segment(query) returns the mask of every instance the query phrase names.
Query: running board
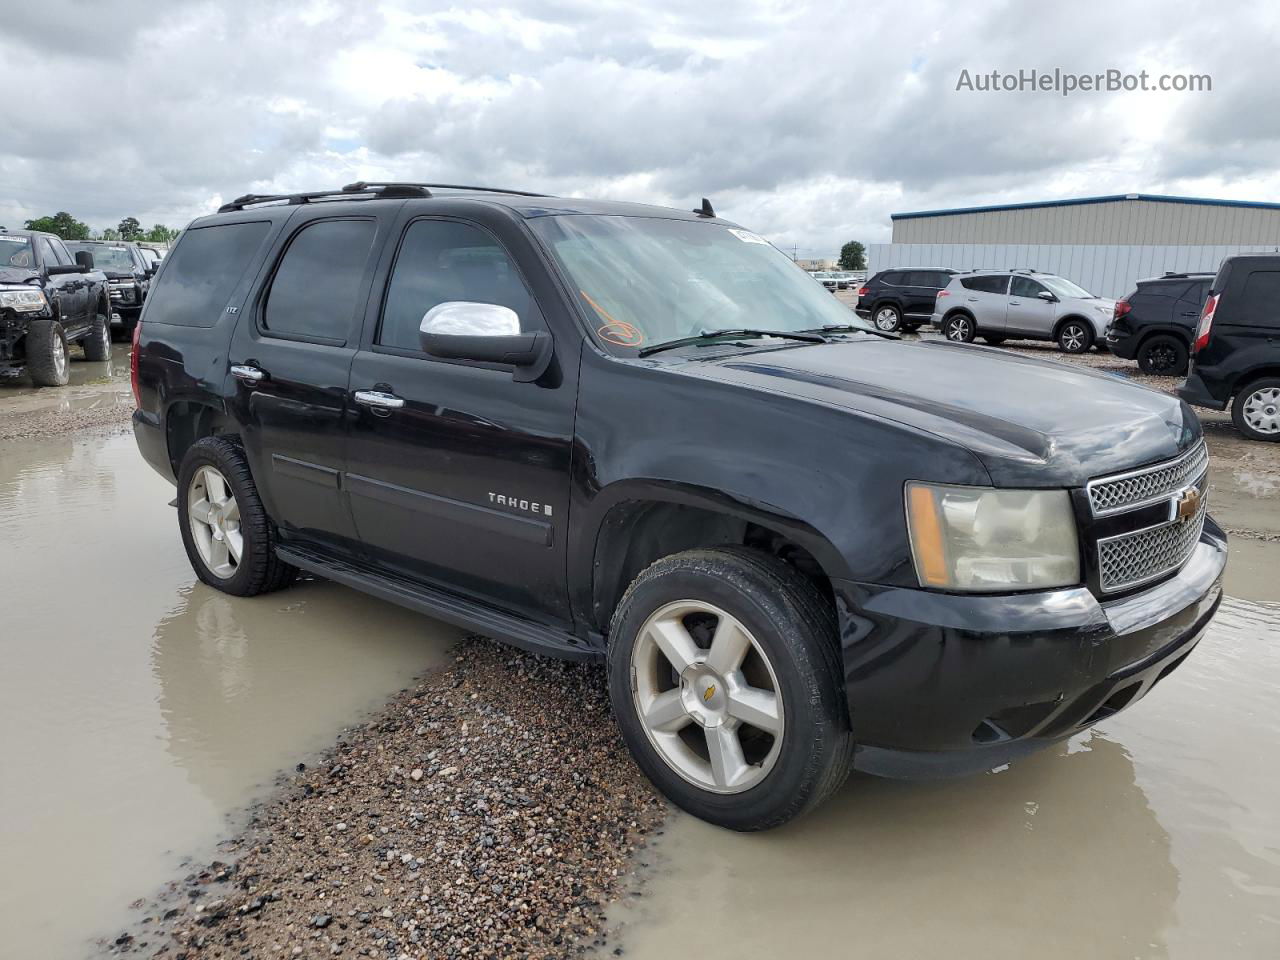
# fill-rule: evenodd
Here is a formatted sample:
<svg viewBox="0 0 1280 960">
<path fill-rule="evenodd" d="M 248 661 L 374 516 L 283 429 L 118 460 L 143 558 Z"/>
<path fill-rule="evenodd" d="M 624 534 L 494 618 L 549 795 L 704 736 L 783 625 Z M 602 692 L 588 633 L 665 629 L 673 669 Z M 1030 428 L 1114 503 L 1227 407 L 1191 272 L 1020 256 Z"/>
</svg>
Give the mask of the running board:
<svg viewBox="0 0 1280 960">
<path fill-rule="evenodd" d="M 570 634 L 504 613 L 457 596 L 416 583 L 376 574 L 358 566 L 294 545 L 278 545 L 275 551 L 280 559 L 305 571 L 452 624 L 507 643 L 536 654 L 578 661 L 603 659 L 603 650 L 592 647 Z"/>
</svg>

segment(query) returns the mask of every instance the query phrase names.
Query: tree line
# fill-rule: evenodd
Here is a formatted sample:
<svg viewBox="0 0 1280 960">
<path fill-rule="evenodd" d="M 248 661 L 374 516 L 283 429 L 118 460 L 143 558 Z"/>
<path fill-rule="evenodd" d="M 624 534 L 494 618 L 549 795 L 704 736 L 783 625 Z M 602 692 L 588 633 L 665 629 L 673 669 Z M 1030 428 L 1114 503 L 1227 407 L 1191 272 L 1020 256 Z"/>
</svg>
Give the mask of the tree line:
<svg viewBox="0 0 1280 960">
<path fill-rule="evenodd" d="M 54 234 L 65 240 L 87 240 L 91 239 L 137 241 L 161 244 L 171 243 L 178 235 L 179 231 L 157 223 L 148 230 L 144 230 L 140 222 L 135 217 L 125 217 L 116 228 L 106 227 L 95 236 L 90 227 L 63 210 L 53 215 L 26 220 L 25 229 Z"/>
</svg>

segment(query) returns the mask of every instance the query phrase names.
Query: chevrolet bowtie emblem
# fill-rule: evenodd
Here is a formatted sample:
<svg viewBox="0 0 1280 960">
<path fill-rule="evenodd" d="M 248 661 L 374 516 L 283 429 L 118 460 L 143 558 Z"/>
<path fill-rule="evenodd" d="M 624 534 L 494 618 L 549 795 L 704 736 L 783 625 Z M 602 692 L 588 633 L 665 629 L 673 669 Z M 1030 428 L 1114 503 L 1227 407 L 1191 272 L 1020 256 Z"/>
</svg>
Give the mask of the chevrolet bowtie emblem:
<svg viewBox="0 0 1280 960">
<path fill-rule="evenodd" d="M 716 686 L 712 684 L 705 689 L 703 696 L 704 702 L 710 702 L 716 691 Z"/>
<path fill-rule="evenodd" d="M 1192 519 L 1197 515 L 1202 497 L 1201 492 L 1196 488 L 1192 487 L 1183 491 L 1176 503 L 1176 518 L 1181 522 L 1186 522 Z"/>
</svg>

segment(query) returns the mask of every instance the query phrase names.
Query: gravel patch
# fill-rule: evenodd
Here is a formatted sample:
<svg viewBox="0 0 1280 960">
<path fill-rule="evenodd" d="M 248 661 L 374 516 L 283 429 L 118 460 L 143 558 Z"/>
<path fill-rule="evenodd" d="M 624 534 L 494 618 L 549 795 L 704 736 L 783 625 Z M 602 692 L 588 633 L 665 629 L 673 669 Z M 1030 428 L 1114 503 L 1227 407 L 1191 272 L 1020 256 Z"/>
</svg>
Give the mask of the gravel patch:
<svg viewBox="0 0 1280 960">
<path fill-rule="evenodd" d="M 620 894 L 633 856 L 665 816 L 665 804 L 633 764 L 611 717 L 602 669 L 539 658 L 482 639 L 463 641 L 455 661 L 394 698 L 375 719 L 346 733 L 328 754 L 283 781 L 276 795 L 252 812 L 244 833 L 223 845 L 222 860 L 196 871 L 152 901 L 134 903 L 145 914 L 134 928 L 101 945 L 104 953 L 163 958 L 371 957 L 384 958 L 541 958 L 574 956 L 604 944 L 606 902 Z"/>
<path fill-rule="evenodd" d="M 134 409 L 132 397 L 127 394 L 121 396 L 107 395 L 93 405 L 70 406 L 48 406 L 27 411 L 13 411 L 0 408 L 0 441 L 49 437 L 98 428 L 128 425 Z"/>
</svg>

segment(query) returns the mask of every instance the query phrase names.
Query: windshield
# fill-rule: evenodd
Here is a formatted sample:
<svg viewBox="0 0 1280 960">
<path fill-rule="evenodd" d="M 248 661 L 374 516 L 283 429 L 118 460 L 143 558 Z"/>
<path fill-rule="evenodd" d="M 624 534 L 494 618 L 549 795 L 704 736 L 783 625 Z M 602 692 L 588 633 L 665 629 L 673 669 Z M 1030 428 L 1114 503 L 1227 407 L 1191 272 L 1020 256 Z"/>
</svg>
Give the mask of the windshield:
<svg viewBox="0 0 1280 960">
<path fill-rule="evenodd" d="M 26 269 L 33 269 L 35 265 L 34 255 L 30 240 L 26 237 L 22 237 L 0 234 L 0 267 L 6 267 Z"/>
<path fill-rule="evenodd" d="M 132 273 L 134 269 L 134 265 L 127 247 L 120 245 L 66 242 L 66 246 L 74 254 L 82 251 L 90 253 L 94 259 L 94 268 L 98 270 Z"/>
<path fill-rule="evenodd" d="M 1052 276 L 1041 276 L 1036 278 L 1060 298 L 1093 298 L 1092 294 L 1070 281 L 1060 277 Z"/>
<path fill-rule="evenodd" d="M 783 331 L 814 330 L 833 325 L 868 327 L 788 258 L 763 239 L 747 231 L 713 223 L 642 217 L 569 215 L 535 218 L 530 225 L 553 253 L 593 321 L 597 339 L 609 349 L 642 347 L 698 334 L 706 330 L 765 328 Z"/>
</svg>

